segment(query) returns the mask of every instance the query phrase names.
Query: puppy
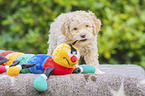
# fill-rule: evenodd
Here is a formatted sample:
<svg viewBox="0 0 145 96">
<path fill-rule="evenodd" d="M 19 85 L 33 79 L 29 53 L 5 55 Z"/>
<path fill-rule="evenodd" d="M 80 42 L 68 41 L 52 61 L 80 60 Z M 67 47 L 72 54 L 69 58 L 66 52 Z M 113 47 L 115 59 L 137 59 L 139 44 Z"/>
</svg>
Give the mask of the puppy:
<svg viewBox="0 0 145 96">
<path fill-rule="evenodd" d="M 74 11 L 76 12 L 63 13 L 57 17 L 53 23 L 52 23 L 50 27 L 50 31 L 48 43 L 49 44 L 48 53 L 50 55 L 52 55 L 53 52 L 56 47 L 60 44 L 66 42 L 72 43 L 73 42 L 76 40 L 78 40 L 78 42 L 74 45 L 79 49 L 81 57 L 84 57 L 86 64 L 90 64 L 95 66 L 96 70 L 96 72 L 94 73 L 98 74 L 102 73 L 99 69 L 99 63 L 98 59 L 99 53 L 98 55 L 97 40 L 97 35 L 100 29 L 101 25 L 101 21 L 98 19 L 96 17 L 91 11 L 87 12 L 83 11 Z"/>
</svg>

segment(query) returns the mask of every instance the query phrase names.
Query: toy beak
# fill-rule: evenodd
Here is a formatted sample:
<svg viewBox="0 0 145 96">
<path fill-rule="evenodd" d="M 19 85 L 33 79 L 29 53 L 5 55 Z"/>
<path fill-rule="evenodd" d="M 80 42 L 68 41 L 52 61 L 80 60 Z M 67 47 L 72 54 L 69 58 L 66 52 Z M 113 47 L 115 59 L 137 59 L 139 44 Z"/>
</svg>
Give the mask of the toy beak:
<svg viewBox="0 0 145 96">
<path fill-rule="evenodd" d="M 73 55 L 71 58 L 72 63 L 73 62 L 76 62 L 77 61 L 77 57 Z"/>
</svg>

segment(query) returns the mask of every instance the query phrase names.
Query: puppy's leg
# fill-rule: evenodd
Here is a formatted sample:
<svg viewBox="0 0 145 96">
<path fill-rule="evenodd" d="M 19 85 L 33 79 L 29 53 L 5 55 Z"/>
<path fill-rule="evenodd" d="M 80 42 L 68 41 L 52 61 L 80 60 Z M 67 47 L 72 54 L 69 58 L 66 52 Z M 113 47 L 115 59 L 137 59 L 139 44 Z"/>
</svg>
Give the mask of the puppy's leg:
<svg viewBox="0 0 145 96">
<path fill-rule="evenodd" d="M 47 55 L 52 55 L 52 54 L 54 50 L 57 46 L 57 42 L 55 38 L 54 39 L 52 32 L 49 36 L 49 39 L 47 43 L 49 44 L 49 46 L 47 50 L 48 50 Z"/>
<path fill-rule="evenodd" d="M 59 45 L 65 42 L 65 40 L 64 36 L 60 36 L 56 38 L 57 37 L 53 37 L 51 34 L 49 37 L 48 45 L 49 43 L 49 48 L 47 49 L 48 51 L 47 55 L 52 55 L 55 48 Z"/>
<path fill-rule="evenodd" d="M 52 55 L 53 51 L 53 48 L 50 48 L 50 46 L 47 50 L 47 52 L 48 50 L 47 55 Z"/>
<path fill-rule="evenodd" d="M 52 55 L 53 52 L 57 45 L 58 44 L 51 43 L 47 43 L 49 44 L 49 48 L 46 50 L 48 50 L 47 55 Z"/>
<path fill-rule="evenodd" d="M 97 48 L 94 49 L 96 50 L 91 50 L 87 53 L 86 54 L 85 56 L 84 54 L 84 58 L 86 62 L 86 64 L 90 64 L 94 66 L 95 66 L 96 70 L 95 74 L 103 74 L 105 72 L 103 72 L 99 69 L 99 65 L 98 56 L 99 55 L 97 51 Z"/>
</svg>

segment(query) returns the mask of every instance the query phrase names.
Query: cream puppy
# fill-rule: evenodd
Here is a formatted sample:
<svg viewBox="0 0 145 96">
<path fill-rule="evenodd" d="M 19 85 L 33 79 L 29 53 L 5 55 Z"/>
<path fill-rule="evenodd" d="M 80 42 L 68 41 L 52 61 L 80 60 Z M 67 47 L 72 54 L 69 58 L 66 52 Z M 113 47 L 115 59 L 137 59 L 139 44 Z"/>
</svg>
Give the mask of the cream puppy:
<svg viewBox="0 0 145 96">
<path fill-rule="evenodd" d="M 94 73 L 98 74 L 102 73 L 99 69 L 99 63 L 98 59 L 99 53 L 98 55 L 97 40 L 97 33 L 99 32 L 101 25 L 101 21 L 98 19 L 96 17 L 91 11 L 87 12 L 83 11 L 74 11 L 76 12 L 63 13 L 57 17 L 53 23 L 52 23 L 50 27 L 50 31 L 48 43 L 49 44 L 48 53 L 50 55 L 52 55 L 53 52 L 56 47 L 60 44 L 66 42 L 72 43 L 73 42 L 76 40 L 78 40 L 78 42 L 74 45 L 79 49 L 81 57 L 84 57 L 86 64 L 90 64 L 95 66 L 96 70 L 96 72 Z"/>
</svg>

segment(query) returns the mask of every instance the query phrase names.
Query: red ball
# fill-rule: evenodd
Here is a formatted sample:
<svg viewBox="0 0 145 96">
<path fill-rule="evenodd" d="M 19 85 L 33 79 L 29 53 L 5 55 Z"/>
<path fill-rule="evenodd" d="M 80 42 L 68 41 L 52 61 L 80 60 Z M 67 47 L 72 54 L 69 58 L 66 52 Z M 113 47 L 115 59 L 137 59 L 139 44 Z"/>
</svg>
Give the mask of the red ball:
<svg viewBox="0 0 145 96">
<path fill-rule="evenodd" d="M 6 73 L 6 69 L 5 66 L 1 65 L 0 66 L 0 74 L 4 73 L 5 71 Z"/>
</svg>

